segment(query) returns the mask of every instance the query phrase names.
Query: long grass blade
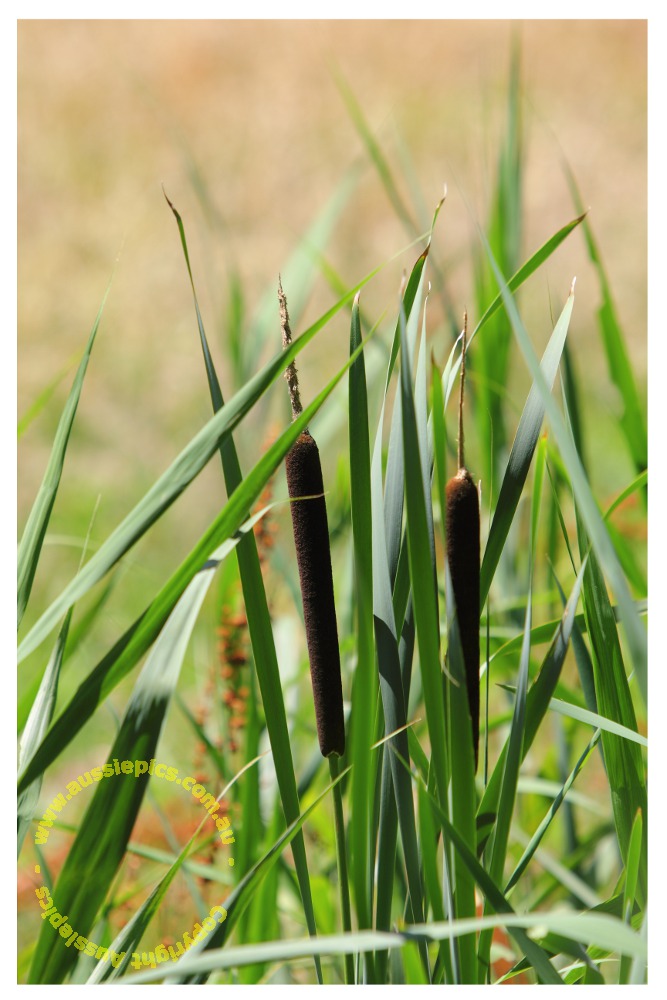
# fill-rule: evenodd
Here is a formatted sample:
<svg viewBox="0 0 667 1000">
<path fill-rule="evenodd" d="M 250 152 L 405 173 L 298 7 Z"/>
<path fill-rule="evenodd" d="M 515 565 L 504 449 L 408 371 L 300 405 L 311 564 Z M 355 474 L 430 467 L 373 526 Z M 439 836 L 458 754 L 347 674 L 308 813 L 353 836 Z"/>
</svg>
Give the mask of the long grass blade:
<svg viewBox="0 0 667 1000">
<path fill-rule="evenodd" d="M 39 490 L 29 515 L 19 546 L 17 560 L 18 583 L 17 588 L 17 601 L 18 623 L 20 625 L 29 598 L 43 543 L 60 482 L 68 444 L 78 405 L 88 364 L 109 291 L 108 286 L 87 342 L 85 350 L 58 425 L 47 467 Z M 68 609 L 64 608 L 62 613 L 56 616 L 56 622 Z"/>
<path fill-rule="evenodd" d="M 644 747 L 648 747 L 648 739 L 634 730 L 613 721 L 599 714 L 555 698 L 550 701 L 550 709 L 564 716 L 569 717 L 603 731 L 608 732 Z"/>
<path fill-rule="evenodd" d="M 625 883 L 623 895 L 623 912 L 626 923 L 630 924 L 633 912 L 642 863 L 643 839 L 643 825 L 642 814 L 638 811 L 633 823 L 627 854 L 625 860 Z M 626 985 L 630 977 L 631 965 L 628 956 L 623 956 L 619 973 L 619 984 Z"/>
<path fill-rule="evenodd" d="M 451 792 L 447 807 L 450 822 L 466 843 L 474 845 L 476 841 L 475 814 L 476 802 L 475 779 L 475 766 L 471 720 L 466 679 L 466 671 L 449 564 L 445 561 L 445 590 L 447 610 L 447 645 L 446 678 L 443 684 L 448 742 L 448 763 Z M 444 880 L 448 891 L 453 893 L 453 916 L 468 919 L 476 913 L 475 881 L 463 857 L 450 845 L 446 845 Z M 479 980 L 475 938 L 471 935 L 458 940 L 458 954 L 453 960 L 462 985 L 476 984 Z"/>
<path fill-rule="evenodd" d="M 373 529 L 371 503 L 371 468 L 368 417 L 368 406 L 364 356 L 362 351 L 350 369 L 349 395 L 350 496 L 354 563 L 357 651 L 357 663 L 354 677 L 351 719 L 351 759 L 353 766 L 351 781 L 351 814 L 350 837 L 357 918 L 360 928 L 372 927 L 372 856 L 370 850 L 371 805 L 373 800 L 371 751 L 368 720 L 373 718 L 377 704 L 378 684 L 375 663 L 375 646 L 373 630 Z M 354 301 L 351 320 L 350 353 L 354 353 L 362 343 L 358 295 Z M 371 967 L 368 975 L 375 978 Z"/>
<path fill-rule="evenodd" d="M 34 421 L 48 404 L 58 386 L 70 371 L 75 359 L 73 358 L 55 375 L 41 391 L 37 397 L 30 405 L 23 415 L 17 422 L 17 438 L 20 439 Z"/>
<path fill-rule="evenodd" d="M 590 223 L 587 218 L 582 228 L 590 259 L 597 272 L 602 298 L 602 303 L 598 312 L 600 330 L 608 364 L 609 374 L 619 392 L 623 405 L 623 412 L 620 419 L 620 425 L 637 472 L 646 470 L 648 458 L 648 445 L 646 420 L 631 365 L 625 337 L 617 315 L 608 278 Z M 576 210 L 582 213 L 583 205 L 574 176 L 569 165 L 564 163 L 565 170 Z"/>
<path fill-rule="evenodd" d="M 446 801 L 447 791 L 446 745 L 444 715 L 442 700 L 437 589 L 432 558 L 426 507 L 429 499 L 424 494 L 414 397 L 413 396 L 409 347 L 404 323 L 402 323 L 401 338 L 402 357 L 401 362 L 401 389 L 408 547 L 416 630 L 420 656 L 422 681 L 424 688 L 427 718 L 438 788 L 442 801 Z"/>
<path fill-rule="evenodd" d="M 194 948 L 180 964 L 185 972 L 203 974 L 261 961 L 278 963 L 312 955 L 315 949 L 321 945 L 321 955 L 339 955 L 347 952 L 370 951 L 380 948 L 399 949 L 419 940 L 438 941 L 488 928 L 505 927 L 511 932 L 520 932 L 529 945 L 535 944 L 524 932 L 539 927 L 551 929 L 554 933 L 567 933 L 585 944 L 592 942 L 616 952 L 629 955 L 639 962 L 646 962 L 646 937 L 629 929 L 619 920 L 604 914 L 546 912 L 523 914 L 506 913 L 447 923 L 426 924 L 397 932 L 360 931 L 350 935 L 321 936 L 316 943 L 304 937 L 295 941 L 273 941 L 258 945 L 219 949 L 200 955 L 193 956 Z M 165 976 L 164 970 L 157 969 L 140 973 L 125 980 L 128 985 L 158 981 Z M 548 980 L 551 984 L 562 985 L 564 981 L 560 978 Z"/>
<path fill-rule="evenodd" d="M 493 252 L 505 274 L 513 274 L 518 266 L 522 239 L 523 219 L 522 207 L 523 195 L 522 175 L 523 159 L 523 144 L 518 47 L 513 46 L 505 133 L 498 155 L 490 213 L 486 229 Z M 487 322 L 484 336 L 475 353 L 475 365 L 481 376 L 473 386 L 477 401 L 475 411 L 482 464 L 482 478 L 491 490 L 498 480 L 499 464 L 506 452 L 505 406 L 497 387 L 507 385 L 512 342 L 511 329 L 498 315 Z M 494 288 L 493 273 L 483 252 L 478 249 L 475 255 L 476 313 L 481 314 Z"/>
<path fill-rule="evenodd" d="M 391 586 L 394 587 L 403 535 L 404 487 L 404 467 L 401 428 L 402 424 L 401 397 L 398 393 L 393 401 L 385 477 L 384 499 L 385 541 Z M 403 305 L 407 330 L 407 340 L 411 357 L 415 345 L 425 277 L 425 264 L 431 243 L 420 257 L 413 268 L 403 296 Z M 396 325 L 385 385 L 385 398 L 388 389 L 400 343 L 400 318 Z M 376 437 L 376 448 L 381 439 L 383 422 L 381 418 Z"/>
<path fill-rule="evenodd" d="M 506 894 L 514 887 L 525 870 L 540 844 L 557 812 L 581 770 L 587 761 L 598 742 L 601 732 L 597 730 L 557 795 L 542 821 L 539 825 L 514 870 L 508 882 L 505 890 Z"/>
<path fill-rule="evenodd" d="M 339 71 L 334 70 L 334 77 L 351 119 L 366 149 L 369 158 L 375 167 L 382 182 L 391 204 L 398 217 L 404 225 L 408 234 L 412 236 L 416 234 L 417 227 L 399 192 L 389 165 L 367 122 L 361 107 L 350 87 Z"/>
<path fill-rule="evenodd" d="M 559 230 L 538 249 L 516 272 L 507 283 L 507 288 L 512 292 L 516 291 L 530 276 L 538 270 L 573 231 L 586 217 L 586 213 L 584 212 Z M 494 314 L 503 305 L 503 298 L 502 293 L 498 293 L 493 299 L 482 315 L 469 337 L 469 344 Z M 455 370 L 452 377 L 456 376 Z"/>
<path fill-rule="evenodd" d="M 528 395 L 511 450 L 501 487 L 483 558 L 480 576 L 480 604 L 484 605 L 520 499 L 544 419 L 545 407 L 540 390 L 534 381 Z M 541 362 L 541 369 L 545 382 L 551 390 L 558 368 L 569 326 L 574 300 L 572 292 L 555 326 Z"/>
<path fill-rule="evenodd" d="M 36 751 L 50 725 L 54 712 L 60 675 L 72 614 L 70 609 L 61 628 L 24 728 L 19 745 L 18 760 L 19 771 L 23 770 Z M 19 854 L 38 802 L 42 782 L 40 776 L 18 796 L 17 811 L 17 854 Z"/>
</svg>

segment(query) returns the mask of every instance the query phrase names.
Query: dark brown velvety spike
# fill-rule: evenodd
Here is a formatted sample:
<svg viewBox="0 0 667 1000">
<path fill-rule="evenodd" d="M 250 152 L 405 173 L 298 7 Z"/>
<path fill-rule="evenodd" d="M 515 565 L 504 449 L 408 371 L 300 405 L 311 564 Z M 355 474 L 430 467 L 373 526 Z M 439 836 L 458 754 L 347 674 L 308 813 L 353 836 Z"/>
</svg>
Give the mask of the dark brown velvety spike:
<svg viewBox="0 0 667 1000">
<path fill-rule="evenodd" d="M 459 469 L 457 475 L 448 481 L 446 489 L 446 526 L 447 554 L 455 599 L 464 660 L 471 719 L 476 771 L 478 760 L 480 694 L 479 693 L 480 551 L 480 528 L 478 492 L 470 474 L 464 469 Z"/>
<path fill-rule="evenodd" d="M 317 497 L 291 502 L 292 521 L 300 580 L 319 743 L 323 756 L 343 755 L 345 746 L 345 734 L 340 662 L 326 506 L 323 494 L 323 484 L 319 452 L 314 439 L 306 432 L 301 434 L 286 457 L 287 482 L 290 497 Z"/>
</svg>

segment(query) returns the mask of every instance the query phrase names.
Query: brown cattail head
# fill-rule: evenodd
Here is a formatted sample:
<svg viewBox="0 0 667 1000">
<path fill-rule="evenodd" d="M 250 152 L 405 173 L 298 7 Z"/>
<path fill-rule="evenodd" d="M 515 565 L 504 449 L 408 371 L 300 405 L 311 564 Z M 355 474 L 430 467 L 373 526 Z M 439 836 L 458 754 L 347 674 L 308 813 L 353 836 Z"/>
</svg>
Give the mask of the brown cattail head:
<svg viewBox="0 0 667 1000">
<path fill-rule="evenodd" d="M 327 517 L 319 452 L 314 440 L 307 431 L 300 435 L 286 457 L 286 469 L 289 494 L 294 501 L 290 504 L 303 604 L 305 626 L 319 742 L 322 756 L 343 755 L 345 747 L 345 733 L 340 662 Z"/>
<path fill-rule="evenodd" d="M 446 488 L 446 519 L 447 557 L 452 581 L 465 668 L 466 682 L 471 719 L 476 771 L 478 760 L 480 694 L 479 689 L 480 552 L 480 530 L 479 505 L 477 488 L 469 472 L 462 467 L 449 481 Z"/>
<path fill-rule="evenodd" d="M 464 315 L 458 423 L 458 472 L 448 482 L 446 488 L 446 536 L 447 556 L 453 588 L 464 663 L 472 729 L 475 765 L 476 771 L 478 762 L 480 693 L 479 689 L 480 553 L 480 528 L 478 492 L 472 477 L 464 465 L 463 409 L 467 342 L 467 311 Z"/>
</svg>

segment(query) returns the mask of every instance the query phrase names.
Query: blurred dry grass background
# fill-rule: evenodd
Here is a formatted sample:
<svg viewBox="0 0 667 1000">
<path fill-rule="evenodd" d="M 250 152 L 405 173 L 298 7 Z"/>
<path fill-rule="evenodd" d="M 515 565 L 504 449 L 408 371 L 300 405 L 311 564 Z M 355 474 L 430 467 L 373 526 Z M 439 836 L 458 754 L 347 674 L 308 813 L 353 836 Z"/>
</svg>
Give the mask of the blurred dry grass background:
<svg viewBox="0 0 667 1000">
<path fill-rule="evenodd" d="M 447 180 L 450 195 L 436 237 L 452 290 L 463 306 L 473 298 L 470 250 L 474 234 L 464 195 L 482 222 L 487 214 L 499 138 L 503 131 L 512 33 L 520 38 L 527 154 L 524 253 L 534 249 L 575 214 L 559 160 L 562 150 L 575 173 L 606 263 L 641 385 L 646 381 L 646 25 L 644 21 L 192 21 L 19 21 L 19 393 L 19 415 L 62 368 L 79 356 L 118 256 L 111 293 L 89 370 L 51 531 L 83 533 L 98 494 L 103 494 L 94 533 L 103 538 L 210 415 L 187 278 L 174 222 L 162 196 L 161 183 L 184 217 L 205 322 L 224 379 L 224 349 L 219 336 L 228 297 L 226 263 L 233 259 L 243 279 L 249 311 L 269 286 L 352 162 L 364 153 L 331 72 L 332 65 L 345 77 L 393 164 L 400 164 L 399 136 L 409 150 L 427 206 L 434 206 Z M 543 312 L 532 317 L 541 337 L 549 331 L 549 295 L 557 311 L 576 273 L 578 297 L 571 339 L 581 371 L 607 407 L 615 406 L 593 317 L 599 291 L 580 236 L 573 238 L 541 270 Z M 376 175 L 368 166 L 344 211 L 326 256 L 350 285 L 408 242 Z M 166 563 L 171 568 L 202 531 L 222 499 L 216 466 L 165 519 Z M 19 454 L 19 518 L 22 525 L 43 472 L 60 406 L 72 379 L 68 374 L 50 405 L 22 438 Z M 370 316 L 394 303 L 404 260 L 386 269 L 367 293 Z M 317 346 L 328 378 L 347 353 L 348 323 L 340 316 L 336 341 Z M 47 558 L 37 583 L 57 591 L 80 557 L 74 550 L 71 567 Z M 202 175 L 216 209 L 205 220 L 192 181 L 194 168 Z M 304 317 L 312 321 L 333 299 L 322 278 Z M 194 525 L 185 524 L 184 511 L 197 509 Z"/>
</svg>

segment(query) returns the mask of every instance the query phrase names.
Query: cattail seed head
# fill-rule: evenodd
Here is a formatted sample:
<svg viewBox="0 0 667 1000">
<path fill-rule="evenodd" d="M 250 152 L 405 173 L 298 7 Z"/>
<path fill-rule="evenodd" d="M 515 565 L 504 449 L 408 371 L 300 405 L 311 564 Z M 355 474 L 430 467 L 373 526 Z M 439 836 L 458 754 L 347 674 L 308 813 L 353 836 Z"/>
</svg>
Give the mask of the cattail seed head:
<svg viewBox="0 0 667 1000">
<path fill-rule="evenodd" d="M 480 550 L 480 529 L 478 489 L 466 468 L 462 468 L 448 481 L 446 489 L 446 528 L 447 554 L 456 606 L 458 623 L 465 668 L 466 682 L 471 719 L 476 770 L 478 761 L 480 695 L 479 690 Z"/>
<path fill-rule="evenodd" d="M 473 740 L 475 771 L 478 764 L 480 688 L 479 681 L 480 563 L 480 525 L 478 492 L 471 475 L 465 467 L 463 415 L 467 343 L 467 310 L 464 314 L 458 420 L 458 472 L 448 482 L 446 488 L 446 549 L 453 589 L 464 664 Z"/>
<path fill-rule="evenodd" d="M 327 517 L 319 451 L 312 436 L 306 431 L 300 435 L 286 457 L 286 469 L 289 494 L 293 501 L 290 505 L 303 604 L 305 626 L 319 742 L 322 756 L 343 755 L 345 746 L 345 733 L 339 649 Z"/>
</svg>

